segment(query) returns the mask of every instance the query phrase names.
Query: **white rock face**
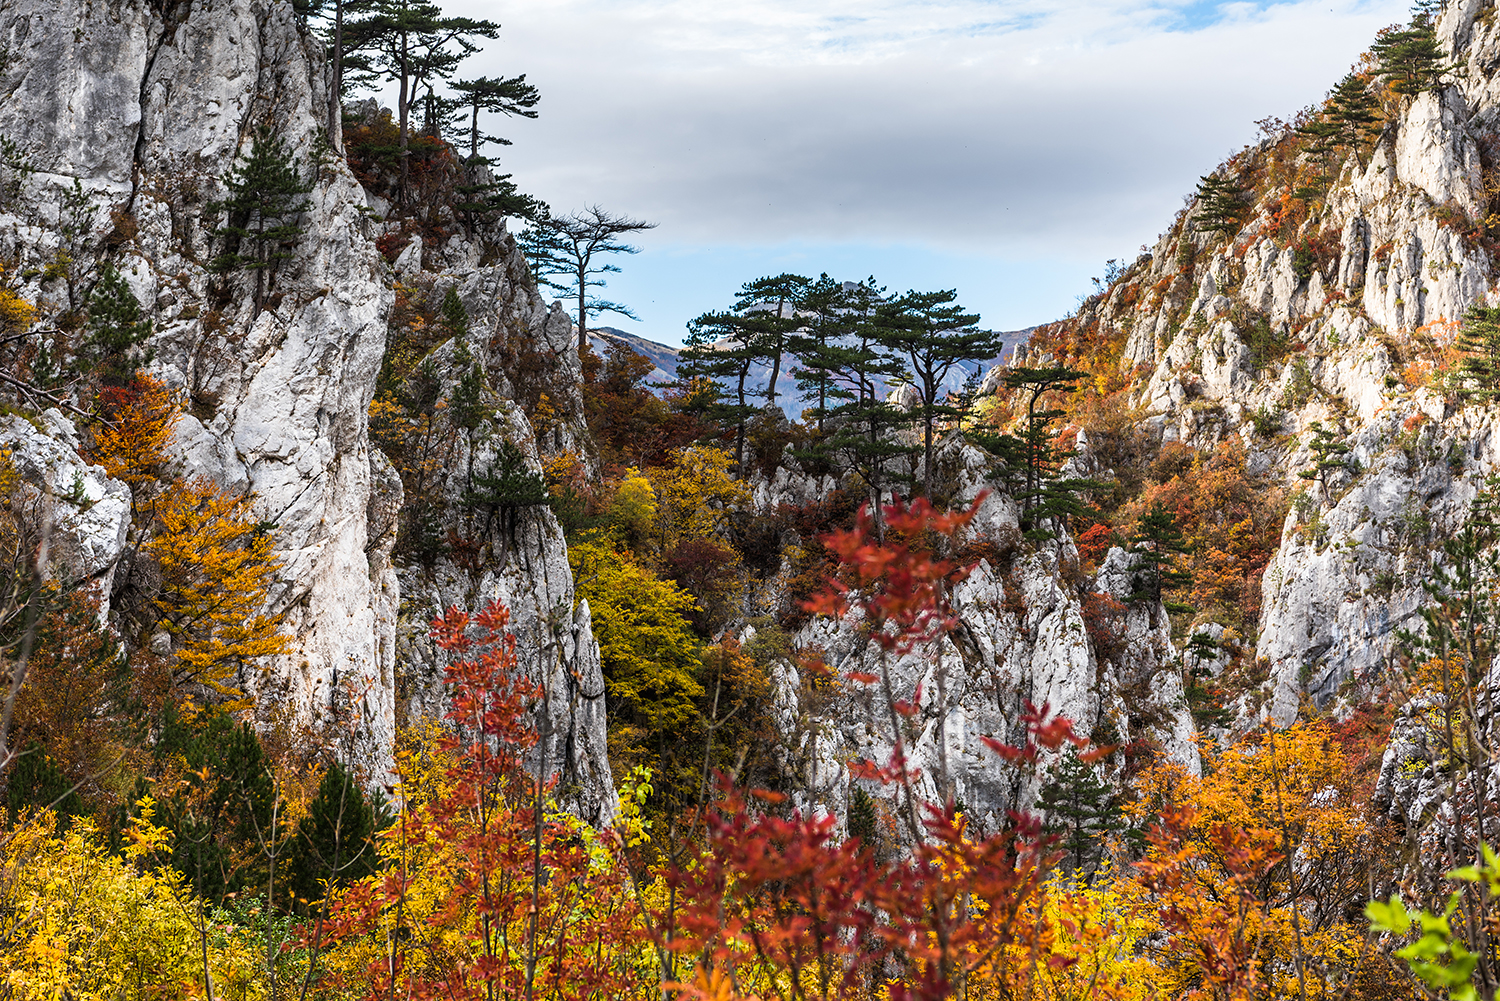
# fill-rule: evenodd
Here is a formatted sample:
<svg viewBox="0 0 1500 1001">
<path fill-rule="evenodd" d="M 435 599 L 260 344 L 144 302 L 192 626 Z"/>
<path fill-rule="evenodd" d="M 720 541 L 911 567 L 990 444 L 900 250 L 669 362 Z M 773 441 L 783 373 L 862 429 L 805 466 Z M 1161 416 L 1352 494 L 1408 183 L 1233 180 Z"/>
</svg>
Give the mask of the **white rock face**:
<svg viewBox="0 0 1500 1001">
<path fill-rule="evenodd" d="M 69 295 L 60 282 L 42 283 L 38 272 L 66 249 L 86 272 L 107 252 L 154 322 L 152 370 L 188 404 L 175 427 L 182 476 L 205 476 L 232 492 L 253 494 L 256 514 L 276 527 L 277 553 L 284 565 L 273 602 L 285 615 L 296 649 L 273 665 L 270 696 L 290 701 L 310 720 L 352 714 L 359 740 L 350 751 L 368 766 L 371 782 L 383 781 L 396 726 L 398 618 L 417 634 L 442 602 L 501 597 L 514 606 L 523 647 L 553 635 L 558 660 L 582 686 L 556 757 L 574 763 L 595 816 L 612 811 L 601 701 L 585 697 L 599 679 L 587 608 L 576 609 L 561 536 L 549 515 L 530 519 L 514 556 L 454 591 L 436 587 L 404 606 L 392 555 L 402 483 L 368 438 L 367 413 L 386 346 L 391 271 L 375 248 L 371 211 L 384 212 L 321 141 L 326 112 L 322 52 L 299 28 L 291 5 L 273 0 L 233 0 L 212 4 L 94 4 L 63 0 L 16 0 L 0 7 L 0 49 L 4 49 L 0 134 L 17 139 L 36 173 L 21 178 L 16 198 L 0 192 L 0 257 L 15 259 L 27 299 L 56 306 Z M 407 271 L 449 263 L 475 323 L 477 353 L 503 396 L 527 390 L 513 384 L 517 358 L 546 376 L 558 418 L 541 443 L 545 451 L 571 450 L 595 464 L 582 422 L 577 359 L 567 316 L 538 297 L 513 242 L 504 242 L 499 264 L 479 269 L 477 247 L 459 240 L 424 262 L 419 248 Z M 315 178 L 293 259 L 282 265 L 258 314 L 243 278 L 221 279 L 205 267 L 220 248 L 209 204 L 225 194 L 224 178 L 264 125 L 289 145 L 304 177 Z M 129 527 L 128 496 L 78 460 L 66 421 L 50 418 L 46 436 L 8 417 L 0 434 L 35 482 L 81 473 L 88 510 L 78 510 L 73 559 L 83 574 L 108 578 Z M 81 234 L 64 247 L 59 214 Z M 537 454 L 523 417 L 512 429 Z M 0 169 L 0 186 L 16 178 Z"/>
<path fill-rule="evenodd" d="M 1244 439 L 1252 469 L 1269 471 L 1295 500 L 1264 578 L 1256 654 L 1271 670 L 1264 701 L 1242 707 L 1242 722 L 1259 713 L 1290 722 L 1303 700 L 1335 710 L 1370 693 L 1399 652 L 1398 631 L 1421 629 L 1420 608 L 1430 600 L 1422 587 L 1447 560 L 1441 544 L 1463 528 L 1484 479 L 1500 469 L 1495 440 L 1496 406 L 1462 396 L 1429 374 L 1457 336 L 1457 321 L 1476 303 L 1494 304 L 1493 269 L 1482 235 L 1495 211 L 1493 168 L 1480 152 L 1500 113 L 1500 27 L 1481 0 L 1456 0 L 1443 6 L 1438 37 L 1460 69 L 1441 87 L 1406 99 L 1374 147 L 1346 159 L 1322 204 L 1308 202 L 1305 226 L 1292 235 L 1274 214 L 1289 190 L 1260 190 L 1241 231 L 1228 240 L 1191 230 L 1194 206 L 1104 295 L 1084 303 L 1077 320 L 1125 333 L 1122 369 L 1151 366 L 1136 401 L 1154 409 L 1163 437 L 1206 449 L 1235 434 Z M 1434 750 L 1422 742 L 1417 706 L 1398 727 L 1383 767 L 1379 795 L 1392 817 L 1414 828 L 1428 823 L 1444 780 Z M 1309 445 L 1315 420 L 1350 447 L 1351 469 L 1330 471 L 1324 484 L 1298 476 L 1315 463 Z M 1269 157 L 1275 138 L 1245 156 Z"/>
<path fill-rule="evenodd" d="M 90 465 L 79 456 L 76 429 L 57 409 L 44 412 L 39 429 L 16 415 L 0 416 L 0 446 L 25 485 L 23 505 L 28 514 L 44 518 L 51 528 L 48 572 L 65 585 L 95 582 L 102 613 L 107 615 L 114 574 L 126 546 L 131 516 L 131 494 L 126 484 L 110 478 L 102 467 Z"/>
<path fill-rule="evenodd" d="M 955 795 L 982 824 L 998 825 L 1008 809 L 1031 805 L 1040 785 L 1003 763 L 980 739 L 988 737 L 1015 744 L 1025 740 L 1019 720 L 1029 703 L 1071 720 L 1077 734 L 1111 744 L 1123 735 L 1152 738 L 1192 772 L 1200 768 L 1191 719 L 1185 709 L 1179 664 L 1163 609 L 1123 603 L 1131 590 L 1130 556 L 1114 549 L 1095 581 L 1077 574 L 1077 552 L 1066 538 L 1029 555 L 1021 548 L 1016 506 L 988 480 L 988 464 L 978 452 L 950 437 L 941 443 L 935 460 L 962 505 L 987 492 L 961 541 L 988 544 L 998 556 L 981 558 L 950 596 L 958 627 L 933 645 L 899 656 L 887 653 L 867 635 L 859 607 L 840 620 L 814 619 L 796 632 L 794 646 L 822 650 L 825 663 L 838 675 L 888 673 L 894 697 L 918 703 L 921 711 L 902 724 L 908 763 L 922 772 L 915 793 L 936 802 L 945 773 Z M 780 730 L 787 735 L 789 771 L 799 777 L 798 802 L 845 818 L 854 784 L 846 764 L 859 759 L 886 766 L 894 747 L 894 734 L 880 684 L 844 683 L 828 704 L 809 709 L 798 668 L 786 663 L 774 679 Z M 1159 720 L 1147 724 L 1132 718 L 1122 689 L 1132 685 L 1134 703 L 1159 709 Z M 1086 616 L 1091 602 L 1100 632 L 1092 635 Z"/>
<path fill-rule="evenodd" d="M 379 759 L 391 745 L 394 722 L 390 693 L 391 579 L 370 556 L 366 517 L 371 477 L 365 414 L 384 347 L 384 316 L 390 302 L 382 263 L 364 232 L 362 191 L 345 170 L 330 164 L 318 174 L 304 236 L 259 317 L 240 291 L 214 311 L 210 278 L 201 264 L 211 254 L 205 205 L 223 192 L 222 180 L 260 122 L 274 123 L 309 172 L 322 118 L 321 55 L 301 35 L 288 5 L 250 2 L 173 9 L 168 24 L 144 5 L 109 13 L 87 5 L 22 1 L 7 6 L 0 34 L 12 39 L 10 75 L 21 83 L 0 109 L 0 131 L 16 137 L 44 170 L 0 219 L 0 238 L 24 264 L 55 254 L 54 206 L 75 177 L 90 200 L 90 249 L 124 218 L 135 224 L 117 256 L 138 297 L 156 319 L 154 372 L 196 404 L 180 430 L 188 475 L 206 475 L 228 489 L 253 491 L 258 515 L 277 525 L 278 554 L 285 563 L 278 603 L 297 647 L 276 666 L 286 694 L 309 716 L 330 705 L 343 678 L 369 690 L 360 702 L 362 753 Z M 38 286 L 38 298 L 57 294 Z"/>
</svg>

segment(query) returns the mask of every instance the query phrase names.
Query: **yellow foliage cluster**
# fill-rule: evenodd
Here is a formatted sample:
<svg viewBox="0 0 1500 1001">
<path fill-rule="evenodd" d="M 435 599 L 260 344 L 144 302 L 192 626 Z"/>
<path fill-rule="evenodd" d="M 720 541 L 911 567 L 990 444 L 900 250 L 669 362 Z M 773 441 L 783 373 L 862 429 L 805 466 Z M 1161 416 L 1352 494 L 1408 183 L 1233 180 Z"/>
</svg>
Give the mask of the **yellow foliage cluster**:
<svg viewBox="0 0 1500 1001">
<path fill-rule="evenodd" d="M 148 800 L 145 820 L 136 825 L 136 838 L 123 857 L 109 853 L 91 822 L 78 821 L 61 833 L 51 812 L 29 816 L 0 837 L 0 983 L 16 1001 L 175 1001 L 208 996 L 199 926 L 195 925 L 196 902 L 176 871 L 137 866 L 136 860 L 164 843 L 168 835 L 151 824 Z M 214 997 L 247 1001 L 264 997 L 251 938 L 226 925 L 208 929 L 207 969 Z"/>
<path fill-rule="evenodd" d="M 32 305 L 9 289 L 0 284 L 0 331 L 14 332 L 24 330 L 32 324 L 36 311 Z"/>
<path fill-rule="evenodd" d="M 723 536 L 729 526 L 729 517 L 733 511 L 747 509 L 751 502 L 750 493 L 744 482 L 732 474 L 733 455 L 725 449 L 697 446 L 674 453 L 671 465 L 651 468 L 649 477 L 657 499 L 656 512 L 658 540 L 662 551 L 666 551 L 680 540 Z"/>
<path fill-rule="evenodd" d="M 481 978 L 492 987 L 525 979 L 533 893 L 536 901 L 535 999 L 593 997 L 573 979 L 611 982 L 617 999 L 621 987 L 637 986 L 633 996 L 658 998 L 656 968 L 614 834 L 595 830 L 546 800 L 541 824 L 534 825 L 529 781 L 512 787 L 505 781 L 459 786 L 472 779 L 444 726 L 429 719 L 407 737 L 395 756 L 404 819 L 387 831 L 378 848 L 384 873 L 341 893 L 333 908 L 345 918 L 356 914 L 361 932 L 343 935 L 323 959 L 322 999 L 369 997 L 373 971 L 399 970 L 396 989 L 403 996 L 416 985 L 440 983 L 467 998 Z M 536 886 L 529 871 L 534 850 L 547 871 Z M 400 906 L 390 906 L 389 895 L 395 888 Z M 476 882 L 476 869 L 485 871 L 482 885 Z"/>
<path fill-rule="evenodd" d="M 109 387 L 101 392 L 99 401 L 102 420 L 93 426 L 93 456 L 112 477 L 124 481 L 135 493 L 154 486 L 169 458 L 168 450 L 174 439 L 173 423 L 180 408 L 172 393 L 158 379 L 139 373 L 129 387 Z"/>
<path fill-rule="evenodd" d="M 1030 996 L 1039 1001 L 1073 1001 L 1086 998 L 1101 1001 L 1145 1001 L 1163 996 L 1164 981 L 1145 949 L 1146 938 L 1161 930 L 1155 909 L 1145 890 L 1126 874 L 1106 865 L 1089 880 L 1056 873 L 1027 909 L 1023 919 L 1032 925 L 1035 934 L 1003 951 L 980 970 L 980 979 L 997 980 L 1009 989 L 998 992 L 1003 996 Z"/>
<path fill-rule="evenodd" d="M 249 499 L 229 497 L 208 481 L 201 479 L 166 490 L 157 507 L 158 529 L 142 551 L 160 565 L 163 586 L 153 603 L 162 627 L 173 637 L 179 679 L 199 682 L 226 696 L 237 697 L 242 693 L 232 680 L 251 660 L 287 652 L 291 641 L 279 632 L 283 615 L 263 611 L 280 564 L 272 552 L 272 538 L 252 516 Z"/>
<path fill-rule="evenodd" d="M 700 648 L 683 615 L 693 607 L 693 598 L 671 582 L 658 579 L 626 555 L 596 543 L 579 543 L 568 548 L 579 597 L 589 602 L 595 636 L 599 641 L 611 702 L 611 712 L 651 734 L 668 734 L 688 723 L 695 712 L 693 700 L 704 692 L 694 676 Z"/>
</svg>

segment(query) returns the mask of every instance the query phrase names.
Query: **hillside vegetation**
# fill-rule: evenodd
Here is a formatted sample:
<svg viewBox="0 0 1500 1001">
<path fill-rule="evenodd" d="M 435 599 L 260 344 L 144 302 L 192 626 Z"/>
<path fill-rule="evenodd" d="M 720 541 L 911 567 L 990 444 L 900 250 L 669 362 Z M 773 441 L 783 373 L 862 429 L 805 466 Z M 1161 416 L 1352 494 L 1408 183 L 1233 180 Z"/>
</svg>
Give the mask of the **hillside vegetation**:
<svg viewBox="0 0 1500 1001">
<path fill-rule="evenodd" d="M 577 257 L 572 317 L 537 290 L 567 284 L 570 227 L 613 219 L 612 239 L 650 225 L 599 209 L 556 216 L 481 157 L 480 111 L 530 115 L 540 96 L 522 78 L 458 80 L 461 57 L 499 26 L 394 3 L 320 36 L 323 8 L 270 1 L 97 10 L 20 0 L 0 15 L 0 251 L 0 998 L 37 998 L 1493 998 L 1500 990 L 1493 640 L 1500 580 L 1499 294 L 1500 25 L 1486 0 L 1425 6 L 1381 36 L 1327 97 L 1209 173 L 1156 245 L 1110 270 L 1071 316 L 1035 329 L 1008 365 L 959 379 L 1001 351 L 954 290 L 900 291 L 825 275 L 750 276 L 733 300 L 693 321 L 671 385 L 650 385 L 653 361 L 588 332 L 603 268 Z M 401 88 L 395 112 L 336 98 L 383 75 Z M 797 382 L 801 419 L 787 419 L 784 372 Z"/>
</svg>

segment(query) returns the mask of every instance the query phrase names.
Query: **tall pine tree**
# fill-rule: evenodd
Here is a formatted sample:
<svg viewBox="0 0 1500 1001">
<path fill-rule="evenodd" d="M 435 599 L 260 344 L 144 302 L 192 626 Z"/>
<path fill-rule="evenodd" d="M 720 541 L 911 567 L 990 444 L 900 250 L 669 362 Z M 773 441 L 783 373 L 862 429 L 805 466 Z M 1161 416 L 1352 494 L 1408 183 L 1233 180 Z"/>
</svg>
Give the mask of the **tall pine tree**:
<svg viewBox="0 0 1500 1001">
<path fill-rule="evenodd" d="M 1383 32 L 1371 46 L 1371 53 L 1377 61 L 1376 73 L 1398 94 L 1412 95 L 1438 87 L 1442 77 L 1454 69 L 1446 61 L 1447 56 L 1438 41 L 1431 13 L 1426 10 L 1419 10 L 1408 26 Z"/>
<path fill-rule="evenodd" d="M 1099 778 L 1094 767 L 1082 760 L 1076 748 L 1068 746 L 1066 752 L 1051 768 L 1039 794 L 1038 807 L 1045 817 L 1045 831 L 1059 837 L 1058 846 L 1065 854 L 1066 865 L 1078 876 L 1090 881 L 1102 857 L 1107 837 L 1126 828 L 1117 798 L 1110 786 Z"/>
<path fill-rule="evenodd" d="M 304 181 L 285 142 L 267 127 L 256 130 L 247 159 L 235 165 L 223 180 L 229 196 L 209 204 L 208 213 L 224 216 L 224 223 L 213 231 L 214 238 L 224 241 L 224 250 L 208 264 L 211 271 L 221 274 L 236 270 L 251 270 L 255 275 L 254 306 L 258 313 L 280 263 L 292 257 L 292 251 L 304 230 L 297 218 L 312 206 L 304 196 L 313 189 L 311 179 Z"/>
<path fill-rule="evenodd" d="M 959 411 L 943 402 L 948 393 L 944 384 L 950 372 L 963 364 L 988 360 L 999 354 L 1004 344 L 1003 338 L 995 332 L 977 329 L 979 315 L 966 313 L 956 302 L 956 290 L 921 293 L 911 291 L 882 305 L 875 316 L 881 345 L 907 363 L 920 400 L 920 415 L 923 431 L 923 495 L 931 499 L 934 485 L 933 450 L 935 428 L 939 418 L 956 416 Z"/>
<path fill-rule="evenodd" d="M 1064 411 L 1044 405 L 1049 394 L 1070 395 L 1086 374 L 1060 365 L 1038 368 L 1020 367 L 1007 372 L 1002 386 L 1019 394 L 1027 407 L 1016 434 L 971 428 L 970 440 L 1000 461 L 1000 478 L 1019 509 L 1022 536 L 1037 544 L 1059 537 L 1067 517 L 1082 512 L 1079 494 L 1098 485 L 1094 481 L 1061 475 L 1063 463 L 1074 454 L 1072 450 L 1060 449 L 1055 442 L 1054 424 Z"/>
<path fill-rule="evenodd" d="M 1192 575 L 1178 568 L 1178 559 L 1191 551 L 1172 514 L 1158 502 L 1154 504 L 1140 520 L 1136 534 L 1128 551 L 1134 558 L 1132 590 L 1127 599 L 1130 603 L 1160 601 L 1169 612 L 1179 613 L 1194 611 L 1191 606 L 1166 600 L 1166 594 L 1191 583 Z"/>
</svg>

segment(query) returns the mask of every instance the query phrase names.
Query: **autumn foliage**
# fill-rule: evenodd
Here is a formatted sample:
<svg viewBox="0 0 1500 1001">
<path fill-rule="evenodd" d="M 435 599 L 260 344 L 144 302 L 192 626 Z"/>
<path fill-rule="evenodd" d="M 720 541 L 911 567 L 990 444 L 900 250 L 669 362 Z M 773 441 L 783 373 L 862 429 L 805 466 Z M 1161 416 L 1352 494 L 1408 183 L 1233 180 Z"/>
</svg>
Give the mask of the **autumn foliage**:
<svg viewBox="0 0 1500 1001">
<path fill-rule="evenodd" d="M 162 586 L 153 602 L 157 623 L 172 639 L 178 681 L 202 684 L 220 695 L 236 697 L 244 691 L 246 670 L 261 659 L 287 651 L 291 643 L 280 631 L 282 614 L 265 610 L 279 564 L 272 551 L 272 536 L 251 516 L 249 499 L 230 497 L 209 481 L 199 479 L 166 491 L 158 504 L 156 530 L 142 551 L 161 568 Z"/>
<path fill-rule="evenodd" d="M 346 997 L 484 998 L 607 998 L 630 992 L 639 982 L 636 909 L 623 892 L 626 881 L 618 838 L 592 830 L 549 804 L 547 787 L 537 778 L 537 733 L 527 720 L 544 691 L 515 673 L 514 639 L 506 630 L 508 611 L 494 604 L 472 618 L 453 609 L 434 623 L 434 641 L 455 658 L 446 670 L 451 696 L 448 730 L 429 744 L 408 749 L 400 758 L 402 817 L 383 834 L 380 850 L 383 872 L 339 896 L 325 933 L 338 947 L 328 960 L 329 984 L 341 986 Z"/>
</svg>

